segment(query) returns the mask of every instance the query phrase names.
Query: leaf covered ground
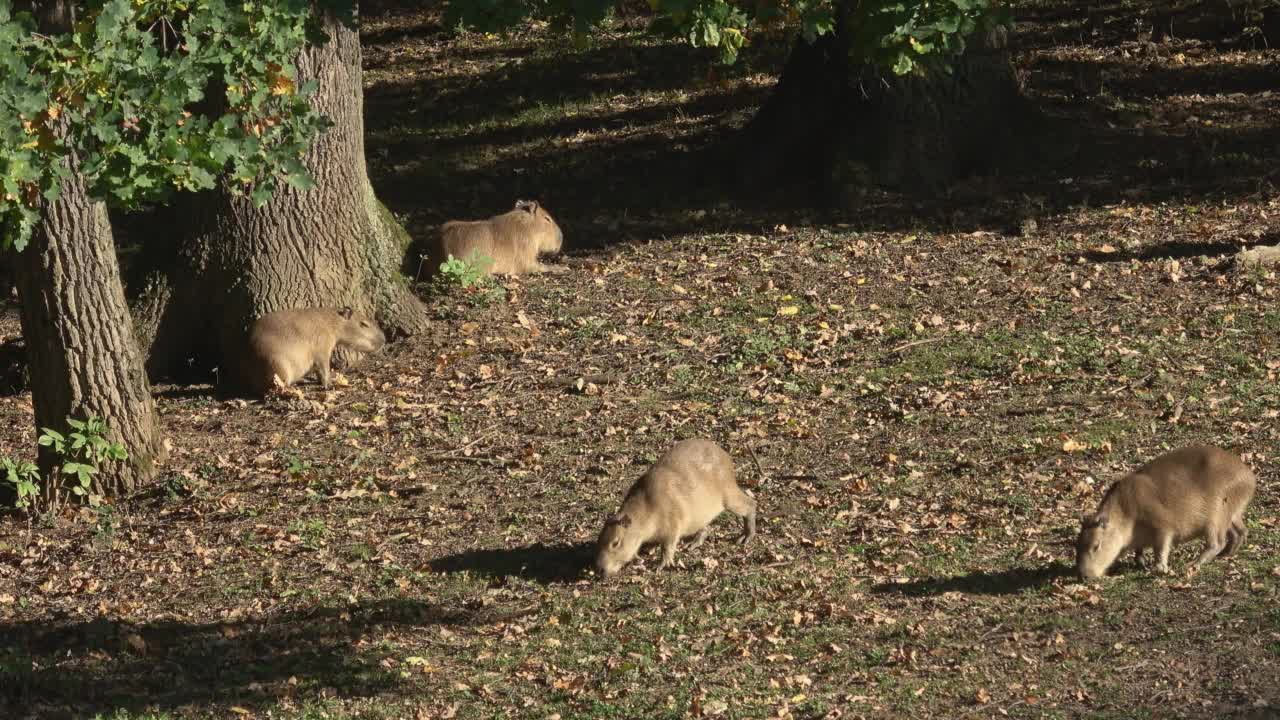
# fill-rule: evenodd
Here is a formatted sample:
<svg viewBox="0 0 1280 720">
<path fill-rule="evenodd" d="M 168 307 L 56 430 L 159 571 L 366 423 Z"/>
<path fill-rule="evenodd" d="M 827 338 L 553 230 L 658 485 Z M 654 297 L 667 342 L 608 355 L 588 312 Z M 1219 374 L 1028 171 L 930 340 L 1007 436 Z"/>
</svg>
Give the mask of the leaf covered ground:
<svg viewBox="0 0 1280 720">
<path fill-rule="evenodd" d="M 1086 138 L 1071 164 L 1024 176 L 961 183 L 930 203 L 870 191 L 846 212 L 741 206 L 709 190 L 694 161 L 762 101 L 786 48 L 767 45 L 737 68 L 710 76 L 707 55 L 639 35 L 624 21 L 584 51 L 541 26 L 505 38 L 446 34 L 434 11 L 378 7 L 365 21 L 369 169 L 380 194 L 418 236 L 446 218 L 492 215 L 522 196 L 541 199 L 565 228 L 572 272 L 432 296 L 433 329 L 352 367 L 332 393 L 304 384 L 307 403 L 218 401 L 206 388 L 156 388 L 173 456 L 157 489 L 103 508 L 42 518 L 0 517 L 0 706 L 12 717 L 540 718 L 1171 717 L 1273 717 L 1280 707 L 1280 351 L 1280 279 L 1231 262 L 1239 248 L 1280 242 L 1275 170 L 1280 152 L 1280 53 L 1193 3 L 1172 38 L 1149 34 L 1150 17 L 1138 4 L 1112 3 L 1088 15 L 1071 3 L 1021 3 L 1015 52 L 1029 92 L 1048 113 L 1076 122 Z M 1084 585 L 1069 573 L 1079 513 L 1095 505 L 1109 481 L 1141 461 L 1186 442 L 1214 442 L 1242 454 L 1260 475 L 1246 549 L 1192 577 L 1162 578 L 1123 563 L 1109 581 Z M 629 484 L 677 438 L 717 438 L 761 505 L 756 542 L 740 549 L 730 517 L 671 571 L 657 571 L 652 554 L 608 584 L 584 574 L 594 536 Z M 30 395 L 0 396 L 0 454 L 30 454 Z M 3 331 L 18 333 L 11 307 Z"/>
</svg>

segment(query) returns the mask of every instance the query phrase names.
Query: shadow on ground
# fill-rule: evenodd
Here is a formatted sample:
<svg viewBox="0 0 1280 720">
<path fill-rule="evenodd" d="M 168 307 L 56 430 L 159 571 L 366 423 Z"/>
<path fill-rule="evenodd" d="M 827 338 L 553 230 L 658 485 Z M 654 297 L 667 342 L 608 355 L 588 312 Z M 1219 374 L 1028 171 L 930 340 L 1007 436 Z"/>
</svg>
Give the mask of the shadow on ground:
<svg viewBox="0 0 1280 720">
<path fill-rule="evenodd" d="M 756 188 L 749 203 L 727 192 L 717 168 L 725 142 L 767 96 L 770 88 L 757 84 L 716 91 L 701 79 L 711 64 L 709 54 L 680 45 L 653 44 L 624 36 L 583 52 L 533 52 L 519 42 L 480 49 L 443 45 L 451 64 L 425 66 L 419 55 L 395 52 L 404 35 L 367 34 L 368 56 L 389 74 L 366 91 L 368 143 L 375 186 L 392 208 L 409 217 L 413 233 L 422 235 L 447 218 L 483 217 L 507 210 L 517 197 L 538 197 L 558 216 L 572 250 L 689 233 L 763 232 L 779 224 L 841 222 L 861 230 L 962 232 L 1016 228 L 1026 215 L 1048 215 L 1074 206 L 1166 201 L 1189 203 L 1253 195 L 1273 184 L 1280 126 L 1257 121 L 1271 106 L 1259 91 L 1280 82 L 1280 68 L 1225 62 L 1174 70 L 1141 61 L 1078 62 L 1046 60 L 1033 65 L 1027 92 L 1050 114 L 1043 143 L 1079 146 L 978 186 L 922 201 L 871 190 L 851 207 L 828 208 L 811 187 Z M 1083 33 L 1083 42 L 1105 47 L 1134 40 L 1147 15 L 1118 6 L 1091 10 L 1083 5 L 1044 18 L 1027 9 L 1028 39 L 1037 39 L 1034 29 L 1053 25 Z M 1235 116 L 1256 119 L 1240 123 L 1167 123 L 1161 114 L 1169 96 L 1234 92 Z M 1084 65 L 1105 75 L 1106 96 L 1076 97 L 1061 92 Z M 430 41 L 444 45 L 444 31 L 427 23 L 409 34 L 442 32 Z M 778 69 L 753 56 L 758 70 Z M 1071 142 L 1063 141 L 1062 127 L 1073 128 Z M 1151 112 L 1134 121 L 1134 106 Z M 636 104 L 645 95 L 659 101 Z"/>
<path fill-rule="evenodd" d="M 939 595 L 950 592 L 977 595 L 1009 595 L 1044 586 L 1059 578 L 1071 575 L 1071 568 L 1060 563 L 1036 568 L 1016 568 L 999 572 L 978 572 L 945 578 L 930 578 L 902 583 L 881 583 L 872 587 L 872 592 L 880 594 L 895 594 L 913 597 Z"/>
<path fill-rule="evenodd" d="M 432 571 L 450 573 L 466 572 L 493 577 L 518 577 L 531 580 L 544 584 L 573 581 L 582 577 L 585 571 L 590 566 L 592 546 L 588 543 L 551 545 L 537 544 L 518 549 L 486 550 L 467 551 L 434 560 L 430 565 Z"/>
<path fill-rule="evenodd" d="M 295 693 L 333 692 L 345 697 L 368 697 L 393 690 L 405 682 L 395 665 L 383 665 L 390 653 L 364 641 L 366 635 L 381 630 L 436 626 L 474 626 L 504 622 L 528 612 L 494 606 L 446 607 L 426 602 L 396 599 L 213 623 L 192 623 L 162 620 L 137 625 L 102 618 L 58 625 L 41 622 L 0 624 L 0 717 L 83 718 L 118 709 L 140 712 L 227 703 L 247 707 L 274 703 Z"/>
<path fill-rule="evenodd" d="M 1072 257 L 1075 259 L 1083 259 L 1091 262 L 1104 263 L 1129 262 L 1133 260 L 1147 261 L 1154 260 L 1181 259 L 1192 257 L 1220 257 L 1234 255 L 1242 251 L 1262 245 L 1275 245 L 1278 238 L 1271 237 L 1266 240 L 1234 243 L 1230 242 L 1198 242 L 1177 241 L 1162 243 L 1139 249 L 1110 252 L 1091 250 Z"/>
</svg>

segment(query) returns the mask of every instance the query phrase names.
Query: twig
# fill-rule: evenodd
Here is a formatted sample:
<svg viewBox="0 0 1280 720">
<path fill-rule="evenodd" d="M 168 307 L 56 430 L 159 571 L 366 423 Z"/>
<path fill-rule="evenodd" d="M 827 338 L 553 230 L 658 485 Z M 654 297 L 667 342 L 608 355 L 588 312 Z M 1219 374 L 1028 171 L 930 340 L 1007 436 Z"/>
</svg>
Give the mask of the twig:
<svg viewBox="0 0 1280 720">
<path fill-rule="evenodd" d="M 620 378 L 611 374 L 600 373 L 596 374 L 563 376 L 557 377 L 547 382 L 547 386 L 568 388 L 575 387 L 578 380 L 580 379 L 586 384 L 604 385 L 618 383 Z"/>
<path fill-rule="evenodd" d="M 487 463 L 500 467 L 505 467 L 507 463 L 505 459 L 493 456 L 475 456 L 453 455 L 439 455 L 435 456 L 428 456 L 423 459 L 427 461 L 448 462 L 464 462 Z"/>
<path fill-rule="evenodd" d="M 999 632 L 1003 629 L 1003 624 L 998 624 L 986 633 L 980 637 L 976 644 L 981 644 L 991 637 Z"/>
<path fill-rule="evenodd" d="M 758 487 L 763 486 L 766 479 L 765 473 L 752 445 L 748 442 L 747 448 L 757 470 L 759 478 L 757 485 Z"/>
</svg>

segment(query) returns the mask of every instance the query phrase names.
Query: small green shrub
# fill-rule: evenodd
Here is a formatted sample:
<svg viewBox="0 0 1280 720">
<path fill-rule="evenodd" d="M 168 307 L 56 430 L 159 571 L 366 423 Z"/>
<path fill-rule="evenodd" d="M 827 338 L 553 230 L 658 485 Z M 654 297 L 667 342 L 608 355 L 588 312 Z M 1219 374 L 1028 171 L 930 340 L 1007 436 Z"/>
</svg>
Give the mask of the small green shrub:
<svg viewBox="0 0 1280 720">
<path fill-rule="evenodd" d="M 16 494 L 15 506 L 19 508 L 27 508 L 39 493 L 39 472 L 35 464 L 25 461 L 16 461 L 8 457 L 0 458 L 0 467 L 3 471 L 5 483 L 13 487 Z"/>
<path fill-rule="evenodd" d="M 37 441 L 40 446 L 50 448 L 61 460 L 53 477 L 46 480 L 53 484 L 60 477 L 70 480 L 70 490 L 76 496 L 86 501 L 93 507 L 99 506 L 103 498 L 92 492 L 92 479 L 101 465 L 109 461 L 121 461 L 127 459 L 128 455 L 123 445 L 106 439 L 110 429 L 102 419 L 92 416 L 83 420 L 67 419 L 72 432 L 65 434 L 44 427 Z M 6 457 L 0 459 L 1 480 L 13 488 L 16 495 L 15 507 L 30 508 L 42 492 L 39 471 L 35 464 Z"/>
<path fill-rule="evenodd" d="M 485 272 L 494 262 L 492 258 L 480 255 L 477 251 L 473 251 L 468 259 L 455 258 L 451 253 L 439 267 L 439 272 L 434 281 L 436 285 L 446 289 L 452 287 L 458 287 L 465 289 L 482 286 L 489 279 Z"/>
</svg>

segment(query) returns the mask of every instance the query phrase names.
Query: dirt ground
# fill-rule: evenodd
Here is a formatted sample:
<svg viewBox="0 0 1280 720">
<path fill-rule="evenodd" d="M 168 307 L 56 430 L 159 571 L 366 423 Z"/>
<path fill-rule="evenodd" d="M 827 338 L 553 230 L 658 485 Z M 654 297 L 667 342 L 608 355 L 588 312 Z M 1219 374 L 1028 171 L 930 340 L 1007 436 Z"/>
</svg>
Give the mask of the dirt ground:
<svg viewBox="0 0 1280 720">
<path fill-rule="evenodd" d="M 1239 249 L 1280 242 L 1280 53 L 1227 22 L 1180 15 L 1175 36 L 1149 35 L 1150 19 L 1136 3 L 1019 3 L 1015 54 L 1031 95 L 1048 114 L 1077 122 L 1086 140 L 1069 166 L 961 183 L 928 204 L 867 189 L 860 206 L 840 211 L 740 206 L 708 185 L 696 162 L 764 99 L 787 47 L 765 43 L 732 69 L 711 72 L 710 55 L 642 35 L 622 20 L 582 51 L 546 27 L 527 26 L 510 37 L 447 34 L 435 11 L 377 6 L 365 20 L 369 170 L 382 197 L 419 237 L 446 218 L 493 215 L 523 197 L 539 199 L 563 224 L 570 272 L 431 294 L 432 330 L 365 360 L 333 391 L 302 385 L 307 401 L 218 401 L 207 387 L 156 387 L 173 456 L 155 490 L 104 507 L 47 517 L 0 516 L 0 708 L 14 718 L 439 718 L 1280 717 L 1280 351 L 1280 279 L 1232 261 Z M 1124 562 L 1106 582 L 1082 584 L 1070 572 L 1079 517 L 1124 470 L 1189 442 L 1212 442 L 1242 454 L 1260 475 L 1245 549 L 1193 576 L 1160 577 Z M 593 540 L 631 482 L 675 440 L 700 435 L 723 443 L 761 508 L 757 541 L 740 548 L 733 518 L 722 517 L 709 541 L 660 572 L 651 554 L 607 584 L 587 572 Z M 33 453 L 30 394 L 0 395 L 0 456 Z M 13 307 L 6 307 L 0 336 L 18 335 Z M 1183 569 L 1197 550 L 1184 546 L 1174 560 Z"/>
</svg>

